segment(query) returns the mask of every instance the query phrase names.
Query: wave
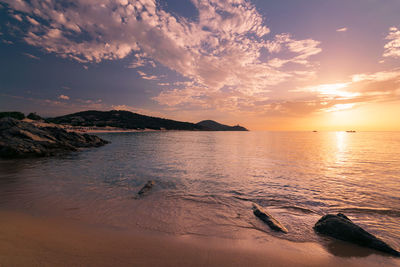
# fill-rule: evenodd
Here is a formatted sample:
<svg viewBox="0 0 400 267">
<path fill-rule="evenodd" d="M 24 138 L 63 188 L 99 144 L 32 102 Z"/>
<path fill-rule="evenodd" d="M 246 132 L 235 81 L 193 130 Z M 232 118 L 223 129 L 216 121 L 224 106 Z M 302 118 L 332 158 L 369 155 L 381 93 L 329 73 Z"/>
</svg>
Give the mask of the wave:
<svg viewBox="0 0 400 267">
<path fill-rule="evenodd" d="M 393 217 L 400 217 L 400 210 L 395 209 L 379 208 L 359 207 L 347 207 L 349 208 L 344 208 L 334 209 L 339 212 L 344 212 L 360 214 L 374 214 L 385 215 Z"/>
<path fill-rule="evenodd" d="M 304 213 L 310 214 L 313 213 L 317 213 L 317 212 L 311 209 L 305 208 L 306 207 L 292 206 L 282 206 L 279 208 L 286 209 L 300 211 Z"/>
<path fill-rule="evenodd" d="M 170 194 L 169 193 L 168 198 L 177 199 L 194 202 L 212 205 L 217 205 L 232 206 L 231 200 L 230 198 L 223 195 L 209 194 L 194 194 L 176 193 L 174 194 Z"/>
<path fill-rule="evenodd" d="M 243 201 L 253 202 L 258 204 L 262 206 L 276 206 L 281 205 L 288 204 L 288 201 L 286 200 L 275 198 L 250 198 L 235 196 L 232 197 L 234 198 Z"/>
</svg>

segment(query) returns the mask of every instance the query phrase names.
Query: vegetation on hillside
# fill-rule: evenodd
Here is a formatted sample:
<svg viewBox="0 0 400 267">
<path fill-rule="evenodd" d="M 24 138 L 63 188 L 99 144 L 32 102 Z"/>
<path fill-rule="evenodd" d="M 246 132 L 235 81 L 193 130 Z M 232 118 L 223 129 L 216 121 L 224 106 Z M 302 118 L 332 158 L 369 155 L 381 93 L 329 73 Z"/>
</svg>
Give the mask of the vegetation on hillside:
<svg viewBox="0 0 400 267">
<path fill-rule="evenodd" d="M 248 130 L 238 125 L 233 127 L 225 125 L 212 121 L 203 121 L 197 124 L 188 122 L 184 122 L 161 118 L 147 116 L 127 111 L 118 110 L 106 111 L 100 111 L 90 110 L 47 119 L 47 121 L 59 124 L 66 124 L 74 126 L 94 127 L 92 126 L 101 127 L 107 126 L 128 129 L 142 129 L 165 130 L 189 130 L 196 131 L 194 130 L 205 131 L 245 131 Z"/>
<path fill-rule="evenodd" d="M 14 118 L 18 120 L 21 120 L 25 118 L 25 115 L 21 112 L 14 111 L 12 112 L 0 112 L 0 118 L 9 117 Z"/>
</svg>

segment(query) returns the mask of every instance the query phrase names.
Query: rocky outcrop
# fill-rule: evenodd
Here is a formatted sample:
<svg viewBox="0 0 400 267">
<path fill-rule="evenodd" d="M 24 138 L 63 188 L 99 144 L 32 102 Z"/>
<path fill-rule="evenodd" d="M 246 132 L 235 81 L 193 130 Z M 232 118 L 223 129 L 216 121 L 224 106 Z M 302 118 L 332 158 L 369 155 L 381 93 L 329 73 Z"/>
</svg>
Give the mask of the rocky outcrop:
<svg viewBox="0 0 400 267">
<path fill-rule="evenodd" d="M 57 127 L 38 127 L 31 123 L 17 120 L 13 118 L 8 117 L 0 119 L 0 157 L 5 158 L 10 158 L 46 156 L 52 155 L 67 151 L 76 151 L 80 148 L 98 147 L 108 143 L 108 142 L 94 135 L 80 134 L 73 132 L 68 132 L 61 128 Z"/>
<path fill-rule="evenodd" d="M 285 226 L 284 226 L 271 215 L 256 204 L 253 204 L 253 212 L 255 216 L 256 216 L 269 226 L 272 230 L 285 233 L 288 233 L 288 231 Z"/>
<path fill-rule="evenodd" d="M 349 218 L 343 214 L 339 213 L 337 215 L 329 214 L 324 216 L 315 224 L 314 229 L 317 233 L 327 235 L 335 238 L 341 240 L 353 243 L 361 246 L 368 247 L 373 249 L 391 254 L 391 255 L 400 256 L 400 253 L 392 248 L 387 244 L 378 238 L 371 234 L 352 222 Z"/>
</svg>

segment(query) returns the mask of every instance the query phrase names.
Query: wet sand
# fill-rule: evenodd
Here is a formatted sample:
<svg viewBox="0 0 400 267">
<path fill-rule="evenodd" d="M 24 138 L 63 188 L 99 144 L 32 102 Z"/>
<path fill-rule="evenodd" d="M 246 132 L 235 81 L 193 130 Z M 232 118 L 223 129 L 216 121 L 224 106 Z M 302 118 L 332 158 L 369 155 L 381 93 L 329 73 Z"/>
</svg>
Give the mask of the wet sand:
<svg viewBox="0 0 400 267">
<path fill-rule="evenodd" d="M 368 250 L 360 249 L 362 257 L 356 257 L 358 248 L 341 244 L 334 246 L 336 253 L 344 253 L 341 257 L 332 255 L 325 247 L 316 243 L 296 243 L 260 234 L 264 242 L 255 240 L 219 239 L 208 237 L 190 236 L 175 236 L 152 232 L 144 232 L 139 230 L 112 228 L 102 225 L 90 225 L 77 221 L 60 218 L 26 215 L 28 214 L 6 211 L 0 211 L 0 266 L 384 266 L 400 266 L 400 260 L 385 255 L 371 254 Z M 355 251 L 349 254 L 349 249 Z"/>
</svg>

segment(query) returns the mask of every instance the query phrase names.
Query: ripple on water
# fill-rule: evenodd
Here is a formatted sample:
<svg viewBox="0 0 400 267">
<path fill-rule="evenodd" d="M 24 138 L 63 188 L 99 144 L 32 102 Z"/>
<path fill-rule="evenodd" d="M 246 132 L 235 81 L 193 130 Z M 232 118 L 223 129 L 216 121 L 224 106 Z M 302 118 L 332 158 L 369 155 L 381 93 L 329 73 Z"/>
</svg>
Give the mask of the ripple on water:
<svg viewBox="0 0 400 267">
<path fill-rule="evenodd" d="M 245 229 L 251 229 L 298 241 L 309 241 L 318 239 L 311 227 L 324 213 L 343 212 L 356 222 L 396 247 L 400 248 L 400 182 L 400 133 L 386 133 L 360 132 L 354 135 L 331 132 L 321 132 L 317 135 L 304 132 L 225 132 L 150 132 L 139 133 L 103 134 L 103 138 L 112 141 L 108 146 L 52 158 L 0 161 L 0 208 L 14 208 L 62 215 L 77 219 L 123 227 L 139 227 L 178 234 L 220 235 L 226 237 L 237 237 Z M 284 236 L 273 233 L 251 213 L 251 203 L 257 203 L 265 208 L 289 229 L 289 234 Z M 148 195 L 138 200 L 132 198 L 148 180 L 154 180 L 157 184 Z"/>
</svg>

